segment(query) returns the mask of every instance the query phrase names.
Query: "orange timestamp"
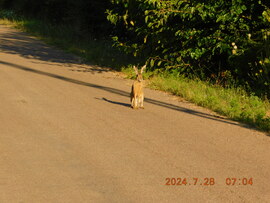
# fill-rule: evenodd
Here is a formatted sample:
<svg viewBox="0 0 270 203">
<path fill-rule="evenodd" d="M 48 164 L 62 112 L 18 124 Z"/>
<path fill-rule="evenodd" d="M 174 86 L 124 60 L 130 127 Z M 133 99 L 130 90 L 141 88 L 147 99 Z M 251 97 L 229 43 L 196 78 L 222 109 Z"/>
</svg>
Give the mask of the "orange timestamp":
<svg viewBox="0 0 270 203">
<path fill-rule="evenodd" d="M 166 178 L 165 181 L 165 185 L 170 186 L 198 186 L 196 185 L 205 186 L 213 186 L 217 184 L 217 182 L 215 178 L 211 177 L 200 178 L 196 178 L 192 177 L 194 178 Z M 221 182 L 223 183 L 223 184 L 228 186 L 241 185 L 253 185 L 253 178 L 227 178 Z"/>
</svg>

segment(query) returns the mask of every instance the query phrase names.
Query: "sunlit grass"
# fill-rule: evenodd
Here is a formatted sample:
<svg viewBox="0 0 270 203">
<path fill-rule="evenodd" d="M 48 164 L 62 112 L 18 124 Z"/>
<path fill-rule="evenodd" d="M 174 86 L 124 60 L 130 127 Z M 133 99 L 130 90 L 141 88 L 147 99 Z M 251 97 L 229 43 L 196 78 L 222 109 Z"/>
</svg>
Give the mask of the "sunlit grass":
<svg viewBox="0 0 270 203">
<path fill-rule="evenodd" d="M 182 77 L 178 77 L 166 75 L 161 75 L 152 77 L 150 80 L 149 86 L 154 89 L 156 89 L 170 92 L 174 94 L 182 97 L 192 102 L 201 106 L 206 107 L 216 112 L 229 118 L 234 120 L 243 122 L 262 130 L 270 132 L 270 118 L 269 114 L 270 110 L 270 105 L 268 100 L 263 100 L 256 96 L 252 95 L 248 95 L 243 89 L 239 88 L 224 88 L 219 86 L 215 86 L 206 82 L 198 80 L 193 80 Z"/>
<path fill-rule="evenodd" d="M 169 92 L 175 95 L 179 96 L 200 106 L 208 108 L 216 112 L 233 120 L 238 121 L 245 123 L 262 130 L 270 132 L 270 104 L 268 100 L 264 100 L 254 95 L 249 95 L 243 88 L 237 87 L 224 88 L 220 86 L 214 85 L 207 82 L 196 79 L 190 79 L 180 76 L 174 76 L 174 75 L 165 73 L 161 74 L 155 74 L 150 71 L 145 74 L 145 76 L 148 80 L 148 85 L 150 88 L 164 91 Z M 134 77 L 133 69 L 131 67 L 122 69 L 129 79 Z"/>
</svg>

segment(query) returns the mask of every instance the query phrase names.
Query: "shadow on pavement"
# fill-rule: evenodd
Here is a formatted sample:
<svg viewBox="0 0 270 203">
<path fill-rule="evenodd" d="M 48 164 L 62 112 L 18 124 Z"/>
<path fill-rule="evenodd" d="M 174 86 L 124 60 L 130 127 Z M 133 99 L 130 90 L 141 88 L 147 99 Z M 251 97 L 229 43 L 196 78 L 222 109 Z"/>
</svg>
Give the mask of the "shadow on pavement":
<svg viewBox="0 0 270 203">
<path fill-rule="evenodd" d="M 96 65 L 84 63 L 81 58 L 72 54 L 66 53 L 54 47 L 53 48 L 39 40 L 23 32 L 19 32 L 12 29 L 8 29 L 8 32 L 4 32 L 0 34 L 0 51 L 4 53 L 18 55 L 28 59 L 36 59 L 40 61 L 38 62 L 36 61 L 32 63 L 47 64 L 54 63 L 54 65 L 63 66 L 68 67 L 71 63 L 73 68 L 69 70 L 72 71 L 83 72 L 98 73 L 107 72 L 111 69 L 105 67 L 101 67 Z M 83 65 L 91 65 L 87 67 Z"/>
<path fill-rule="evenodd" d="M 0 64 L 1 64 L 15 68 L 33 73 L 50 77 L 68 82 L 79 85 L 87 86 L 88 87 L 95 88 L 108 92 L 119 95 L 125 97 L 129 97 L 131 93 L 121 90 L 110 87 L 103 86 L 91 83 L 81 81 L 63 76 L 38 70 L 37 70 L 23 66 L 11 63 L 2 61 L 0 59 Z M 224 119 L 205 113 L 178 106 L 176 105 L 160 101 L 148 98 L 145 98 L 145 102 L 162 107 L 170 109 L 187 113 L 196 116 L 225 123 L 233 125 L 242 126 L 242 127 L 251 128 L 247 125 L 243 124 L 239 124 L 226 119 Z M 128 107 L 131 105 L 127 104 L 109 100 L 105 98 L 102 98 L 102 100 L 114 104 L 122 105 L 123 106 Z"/>
<path fill-rule="evenodd" d="M 102 99 L 96 98 L 97 99 L 105 101 L 112 104 L 123 106 L 130 108 L 131 108 L 131 105 L 126 103 L 119 102 L 110 100 L 106 98 L 103 97 Z"/>
</svg>

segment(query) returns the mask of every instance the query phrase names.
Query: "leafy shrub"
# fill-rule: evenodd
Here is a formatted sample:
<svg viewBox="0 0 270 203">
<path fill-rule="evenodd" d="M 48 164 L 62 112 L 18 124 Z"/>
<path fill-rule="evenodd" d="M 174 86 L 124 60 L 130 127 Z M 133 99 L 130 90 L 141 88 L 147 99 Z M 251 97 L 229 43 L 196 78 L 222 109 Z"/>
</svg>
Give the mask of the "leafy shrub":
<svg viewBox="0 0 270 203">
<path fill-rule="evenodd" d="M 95 37 L 103 37 L 111 32 L 111 24 L 107 21 L 105 13 L 106 9 L 110 8 L 110 0 L 93 0 L 89 1 L 85 0 L 26 0 L 0 0 L 0 9 L 6 9 L 13 10 L 17 13 L 22 15 L 26 17 L 34 18 L 45 21 L 48 23 L 57 24 L 66 24 L 72 26 L 78 35 L 95 35 Z"/>
<path fill-rule="evenodd" d="M 121 32 L 116 34 L 115 40 L 117 45 L 122 48 L 125 52 L 134 54 L 134 56 L 144 58 L 153 69 L 159 68 L 173 70 L 185 75 L 195 75 L 203 79 L 209 78 L 224 85 L 230 80 L 235 80 L 240 84 L 248 86 L 253 89 L 260 88 L 262 93 L 270 95 L 269 89 L 269 67 L 268 62 L 270 58 L 269 49 L 270 11 L 266 0 L 265 2 L 252 0 L 214 1 L 209 0 L 205 1 L 171 0 L 164 1 L 154 0 L 111 0 L 113 5 L 113 9 L 107 10 L 108 18 Z"/>
</svg>

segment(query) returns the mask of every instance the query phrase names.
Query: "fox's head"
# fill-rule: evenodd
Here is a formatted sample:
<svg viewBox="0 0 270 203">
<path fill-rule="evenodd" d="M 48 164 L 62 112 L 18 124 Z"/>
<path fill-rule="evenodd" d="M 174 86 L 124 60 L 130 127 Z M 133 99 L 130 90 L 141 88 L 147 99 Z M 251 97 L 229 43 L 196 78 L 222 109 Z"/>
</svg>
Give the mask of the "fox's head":
<svg viewBox="0 0 270 203">
<path fill-rule="evenodd" d="M 137 81 L 141 82 L 142 80 L 143 82 L 143 78 L 142 74 L 144 71 L 146 67 L 146 65 L 144 65 L 140 70 L 139 72 L 138 69 L 136 66 L 133 66 L 133 68 L 135 71 L 137 77 Z"/>
</svg>

